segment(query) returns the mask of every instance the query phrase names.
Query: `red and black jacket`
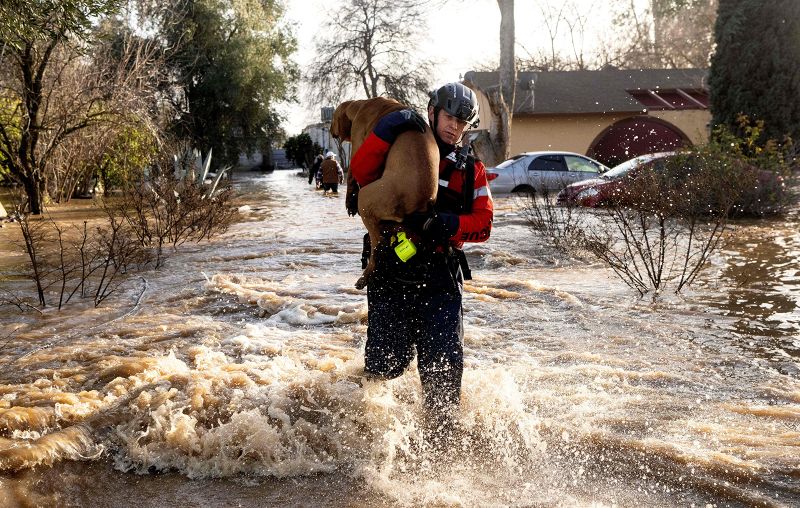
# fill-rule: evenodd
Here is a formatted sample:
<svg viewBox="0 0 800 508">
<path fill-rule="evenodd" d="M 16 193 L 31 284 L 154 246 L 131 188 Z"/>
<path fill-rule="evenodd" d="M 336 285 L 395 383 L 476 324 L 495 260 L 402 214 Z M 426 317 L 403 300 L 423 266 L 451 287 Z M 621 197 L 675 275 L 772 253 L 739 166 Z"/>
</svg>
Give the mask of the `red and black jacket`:
<svg viewBox="0 0 800 508">
<path fill-rule="evenodd" d="M 493 218 L 493 204 L 483 163 L 470 155 L 463 170 L 457 167 L 455 150 L 451 148 L 442 152 L 440 147 L 441 158 L 439 169 L 439 184 L 435 209 L 439 212 L 458 214 L 459 223 L 458 230 L 449 240 L 452 247 L 461 248 L 465 242 L 485 242 L 490 236 Z M 380 178 L 383 170 L 387 154 L 391 146 L 372 132 L 351 158 L 350 169 L 359 186 L 363 187 Z"/>
</svg>

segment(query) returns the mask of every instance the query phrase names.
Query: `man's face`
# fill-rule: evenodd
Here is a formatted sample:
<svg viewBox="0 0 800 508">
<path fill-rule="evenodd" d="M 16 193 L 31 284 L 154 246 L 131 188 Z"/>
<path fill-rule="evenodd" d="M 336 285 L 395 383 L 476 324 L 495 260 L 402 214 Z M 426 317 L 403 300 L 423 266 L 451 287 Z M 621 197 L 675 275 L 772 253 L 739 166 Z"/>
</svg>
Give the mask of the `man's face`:
<svg viewBox="0 0 800 508">
<path fill-rule="evenodd" d="M 468 123 L 453 116 L 441 109 L 438 114 L 438 120 L 436 130 L 438 137 L 443 141 L 448 144 L 454 145 L 460 140 L 462 135 L 468 127 Z M 429 122 L 433 125 L 434 108 L 432 106 L 429 110 Z"/>
</svg>

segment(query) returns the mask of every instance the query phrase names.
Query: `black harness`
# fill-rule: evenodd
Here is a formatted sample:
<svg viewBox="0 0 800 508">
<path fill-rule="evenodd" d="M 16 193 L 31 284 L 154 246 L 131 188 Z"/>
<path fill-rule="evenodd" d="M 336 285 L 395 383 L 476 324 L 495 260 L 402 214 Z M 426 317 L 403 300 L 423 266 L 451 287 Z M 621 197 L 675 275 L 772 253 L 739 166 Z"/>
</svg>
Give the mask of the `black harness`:
<svg viewBox="0 0 800 508">
<path fill-rule="evenodd" d="M 456 161 L 450 158 L 455 152 L 446 157 L 449 162 L 441 172 L 439 176 L 439 183 L 435 208 L 438 211 L 461 214 L 468 214 L 472 212 L 474 196 L 475 159 L 472 155 L 468 155 L 464 164 L 464 169 L 463 185 L 460 192 L 450 189 L 445 182 L 449 182 L 454 172 L 458 170 Z"/>
<path fill-rule="evenodd" d="M 436 202 L 434 206 L 435 211 L 459 214 L 459 215 L 471 213 L 473 209 L 475 170 L 476 159 L 472 155 L 468 155 L 462 160 L 464 168 L 459 168 L 458 154 L 454 151 L 445 158 L 448 162 L 439 174 L 439 182 Z M 445 245 L 444 250 L 432 248 L 430 252 L 436 251 L 445 254 L 448 260 L 448 264 L 451 274 L 455 278 L 460 266 L 464 280 L 472 280 L 471 271 L 468 265 L 465 253 L 460 249 Z M 464 171 L 463 183 L 461 191 L 450 189 L 447 184 L 455 171 Z M 370 244 L 369 235 L 365 234 L 363 238 L 362 260 L 362 268 L 366 268 L 370 255 Z M 392 262 L 397 263 L 393 258 Z"/>
<path fill-rule="evenodd" d="M 463 162 L 463 168 L 459 169 L 459 163 L 456 151 L 447 156 L 448 163 L 440 173 L 436 204 L 434 208 L 438 211 L 460 214 L 468 214 L 472 212 L 474 199 L 475 157 L 468 154 Z M 472 280 L 471 273 L 464 250 L 448 247 L 449 254 L 457 260 L 465 280 Z M 460 192 L 449 188 L 448 183 L 454 172 L 459 170 L 464 171 L 462 188 Z"/>
</svg>

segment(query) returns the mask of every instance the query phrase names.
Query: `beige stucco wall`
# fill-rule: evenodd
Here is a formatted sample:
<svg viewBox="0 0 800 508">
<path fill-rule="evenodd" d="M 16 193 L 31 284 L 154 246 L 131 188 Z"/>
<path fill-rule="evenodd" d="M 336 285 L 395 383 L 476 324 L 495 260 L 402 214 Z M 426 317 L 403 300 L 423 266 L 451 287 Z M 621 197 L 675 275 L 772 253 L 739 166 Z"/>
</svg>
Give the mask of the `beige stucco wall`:
<svg viewBox="0 0 800 508">
<path fill-rule="evenodd" d="M 512 122 L 510 140 L 510 150 L 511 154 L 529 151 L 549 150 L 568 151 L 579 153 L 586 153 L 594 139 L 609 126 L 625 117 L 624 115 L 583 115 L 519 116 L 513 118 Z"/>
<path fill-rule="evenodd" d="M 518 115 L 513 118 L 510 135 L 510 151 L 512 155 L 528 151 L 551 150 L 560 150 L 586 154 L 594 140 L 607 128 L 618 121 L 636 115 L 630 114 L 577 114 L 575 115 L 546 115 L 526 116 Z M 678 129 L 694 144 L 704 143 L 708 137 L 707 125 L 711 119 L 709 110 L 671 110 L 669 111 L 653 111 L 648 114 L 671 124 Z M 478 129 L 489 129 L 492 121 L 488 102 L 484 94 L 480 92 L 477 94 L 479 101 L 481 121 Z"/>
<path fill-rule="evenodd" d="M 477 129 L 488 130 L 490 125 L 492 121 L 491 116 L 492 118 L 491 112 L 488 101 L 485 96 L 483 92 L 478 91 L 476 94 L 478 99 L 479 105 L 479 113 L 480 123 Z"/>
<path fill-rule="evenodd" d="M 709 110 L 668 110 L 663 111 L 654 111 L 650 113 L 650 116 L 656 117 L 673 125 L 682 131 L 694 145 L 707 142 L 709 133 L 708 125 L 711 123 L 711 114 Z"/>
<path fill-rule="evenodd" d="M 558 115 L 516 116 L 512 121 L 510 140 L 510 152 L 514 154 L 527 151 L 548 150 L 562 150 L 586 154 L 595 140 L 606 128 L 623 119 L 634 115 Z M 649 115 L 667 122 L 679 130 L 694 144 L 704 143 L 707 139 L 707 125 L 711 118 L 708 110 L 683 110 L 681 111 L 656 111 Z"/>
</svg>

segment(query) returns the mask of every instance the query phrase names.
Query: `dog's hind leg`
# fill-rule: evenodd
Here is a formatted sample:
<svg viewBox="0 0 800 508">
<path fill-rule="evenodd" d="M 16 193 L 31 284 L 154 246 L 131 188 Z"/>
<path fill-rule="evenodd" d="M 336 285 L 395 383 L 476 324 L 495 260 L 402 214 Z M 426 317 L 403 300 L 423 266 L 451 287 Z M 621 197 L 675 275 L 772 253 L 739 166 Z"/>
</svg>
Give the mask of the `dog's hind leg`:
<svg viewBox="0 0 800 508">
<path fill-rule="evenodd" d="M 375 269 L 375 251 L 381 241 L 385 241 L 381 230 L 380 221 L 387 221 L 402 222 L 404 215 L 400 210 L 400 206 L 395 199 L 391 199 L 386 196 L 398 196 L 393 188 L 384 181 L 378 180 L 360 189 L 358 200 L 359 213 L 368 231 L 370 239 L 370 258 L 364 272 L 354 286 L 358 289 L 363 289 L 366 285 L 369 278 Z"/>
<path fill-rule="evenodd" d="M 367 265 L 362 274 L 355 284 L 356 289 L 363 289 L 367 284 L 376 267 L 376 247 L 382 239 L 380 228 L 379 221 L 368 217 L 366 218 L 362 216 L 362 218 L 368 230 L 370 241 L 370 255 Z"/>
</svg>

